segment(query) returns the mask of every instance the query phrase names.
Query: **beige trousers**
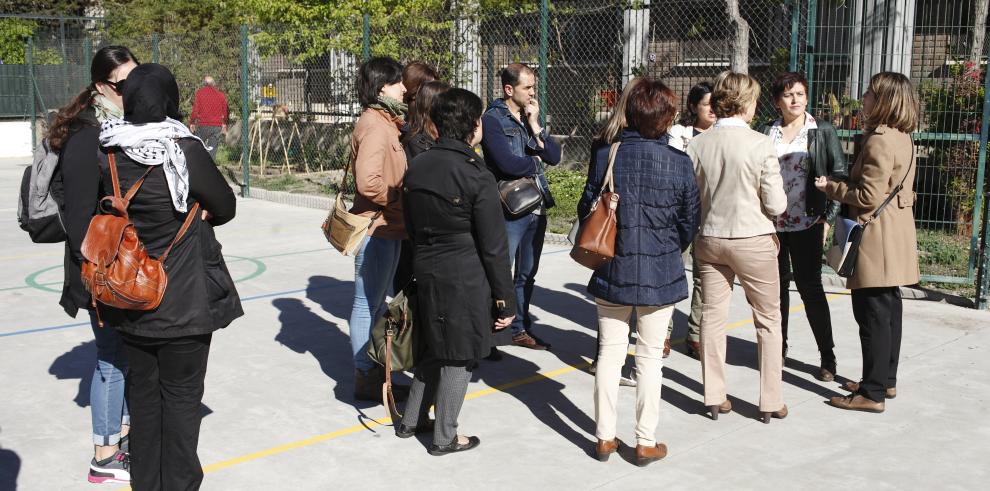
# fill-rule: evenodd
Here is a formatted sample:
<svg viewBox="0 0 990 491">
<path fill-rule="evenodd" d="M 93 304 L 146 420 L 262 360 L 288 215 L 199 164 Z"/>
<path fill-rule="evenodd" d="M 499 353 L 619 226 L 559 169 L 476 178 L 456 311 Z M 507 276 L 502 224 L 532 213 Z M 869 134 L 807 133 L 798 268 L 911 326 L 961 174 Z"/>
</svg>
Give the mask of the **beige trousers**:
<svg viewBox="0 0 990 491">
<path fill-rule="evenodd" d="M 701 355 L 704 389 L 704 404 L 708 406 L 717 405 L 726 400 L 725 362 L 726 352 L 726 327 L 734 278 L 738 278 L 752 309 L 757 338 L 760 379 L 760 395 L 759 408 L 761 412 L 778 411 L 783 405 L 781 386 L 782 376 L 782 345 L 779 280 L 777 261 L 778 246 L 774 234 L 746 238 L 730 239 L 701 236 L 695 240 L 695 249 L 702 285 Z"/>
<path fill-rule="evenodd" d="M 632 313 L 636 312 L 638 332 L 635 355 L 637 379 L 636 413 L 637 421 L 635 432 L 638 445 L 655 446 L 655 433 L 658 422 L 661 397 L 663 344 L 666 337 L 668 323 L 673 313 L 673 305 L 661 307 L 649 306 L 627 306 L 614 304 L 596 298 L 599 324 L 599 352 L 595 382 L 595 414 L 597 439 L 610 440 L 616 437 L 617 401 L 621 371 L 627 353 L 630 330 L 629 320 Z"/>
</svg>

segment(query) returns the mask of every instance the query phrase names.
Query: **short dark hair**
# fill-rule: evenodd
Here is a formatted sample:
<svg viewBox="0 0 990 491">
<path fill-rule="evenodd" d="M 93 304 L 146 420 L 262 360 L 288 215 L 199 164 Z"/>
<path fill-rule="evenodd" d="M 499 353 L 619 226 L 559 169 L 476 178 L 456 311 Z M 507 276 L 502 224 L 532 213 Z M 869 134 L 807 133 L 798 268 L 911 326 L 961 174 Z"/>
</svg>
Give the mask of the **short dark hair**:
<svg viewBox="0 0 990 491">
<path fill-rule="evenodd" d="M 649 139 L 655 139 L 666 133 L 672 124 L 675 115 L 677 111 L 677 99 L 673 91 L 659 80 L 647 78 L 633 88 L 629 95 L 625 112 L 628 127 L 639 131 L 642 136 Z"/>
<path fill-rule="evenodd" d="M 389 57 L 375 57 L 365 62 L 359 67 L 357 85 L 358 97 L 362 107 L 366 107 L 377 102 L 379 93 L 385 85 L 395 84 L 402 80 L 403 65 Z"/>
<path fill-rule="evenodd" d="M 522 73 L 529 73 L 535 75 L 534 69 L 523 63 L 511 63 L 500 71 L 501 86 L 503 89 L 507 85 L 514 87 L 518 86 L 520 82 L 519 80 Z"/>
<path fill-rule="evenodd" d="M 803 74 L 796 72 L 783 72 L 777 76 L 771 86 L 771 92 L 772 100 L 776 103 L 785 91 L 792 89 L 797 84 L 801 84 L 807 92 L 808 88 L 808 83 L 807 79 Z"/>
<path fill-rule="evenodd" d="M 452 138 L 461 141 L 468 142 L 473 134 L 482 113 L 482 101 L 477 95 L 470 91 L 459 88 L 453 88 L 437 96 L 430 110 L 430 117 L 436 127 L 440 137 Z"/>
</svg>

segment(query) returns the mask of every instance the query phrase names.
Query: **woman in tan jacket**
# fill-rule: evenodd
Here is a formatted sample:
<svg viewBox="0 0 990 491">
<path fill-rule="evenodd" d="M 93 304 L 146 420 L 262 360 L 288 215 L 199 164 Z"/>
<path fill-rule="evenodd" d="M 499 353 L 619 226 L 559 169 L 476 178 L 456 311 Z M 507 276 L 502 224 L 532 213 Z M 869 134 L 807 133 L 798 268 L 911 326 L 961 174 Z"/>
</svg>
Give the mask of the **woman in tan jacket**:
<svg viewBox="0 0 990 491">
<path fill-rule="evenodd" d="M 865 120 L 863 142 L 847 183 L 818 178 L 814 185 L 827 193 L 828 198 L 840 201 L 849 207 L 846 216 L 865 225 L 891 195 L 890 201 L 864 230 L 854 273 L 846 283 L 851 290 L 854 316 L 859 325 L 863 357 L 863 374 L 861 382 L 850 382 L 844 386 L 852 393 L 848 396 L 831 398 L 831 404 L 839 408 L 882 413 L 885 399 L 896 397 L 896 379 L 902 328 L 902 303 L 899 286 L 916 284 L 920 279 L 913 207 L 915 199 L 914 184 L 915 171 L 913 142 L 910 134 L 918 124 L 918 105 L 909 78 L 899 73 L 883 72 L 873 76 L 862 100 L 862 110 Z"/>
<path fill-rule="evenodd" d="M 367 356 L 367 346 L 371 328 L 384 311 L 386 294 L 390 291 L 399 260 L 402 240 L 406 238 L 401 201 L 401 184 L 407 165 L 405 152 L 400 140 L 400 130 L 403 126 L 407 107 L 402 101 L 405 90 L 402 80 L 403 66 L 389 57 L 373 58 L 360 66 L 357 84 L 359 98 L 364 110 L 353 130 L 351 142 L 351 159 L 355 175 L 356 189 L 352 213 L 374 218 L 368 232 L 368 236 L 355 254 L 355 290 L 352 311 L 349 321 L 349 331 L 355 366 L 355 399 L 381 401 L 381 385 L 384 381 L 383 369 Z M 408 386 L 402 386 L 395 396 L 401 400 L 408 393 Z"/>
<path fill-rule="evenodd" d="M 776 151 L 770 137 L 749 128 L 761 90 L 757 81 L 745 74 L 724 72 L 716 78 L 711 104 L 718 119 L 713 128 L 695 137 L 686 150 L 693 161 L 701 200 L 700 233 L 694 244 L 702 285 L 701 354 L 704 388 L 704 402 L 714 421 L 720 413 L 732 411 L 727 397 L 724 370 L 726 351 L 726 325 L 734 278 L 738 278 L 752 307 L 759 349 L 760 391 L 759 409 L 764 423 L 788 415 L 781 394 L 782 368 L 782 345 L 779 282 L 777 263 L 778 248 L 772 218 L 784 211 L 787 204 Z"/>
</svg>

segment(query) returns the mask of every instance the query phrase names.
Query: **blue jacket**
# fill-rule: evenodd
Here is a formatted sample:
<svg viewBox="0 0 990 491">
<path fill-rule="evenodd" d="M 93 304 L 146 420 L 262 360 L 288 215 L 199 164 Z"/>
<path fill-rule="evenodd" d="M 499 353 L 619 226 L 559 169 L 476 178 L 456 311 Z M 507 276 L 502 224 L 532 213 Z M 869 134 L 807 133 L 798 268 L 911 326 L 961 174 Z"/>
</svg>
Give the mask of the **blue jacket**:
<svg viewBox="0 0 990 491">
<path fill-rule="evenodd" d="M 482 118 L 483 126 L 483 138 L 481 144 L 486 164 L 499 181 L 535 175 L 544 193 L 546 209 L 552 207 L 554 203 L 548 184 L 539 164 L 541 158 L 546 164 L 555 165 L 561 161 L 561 149 L 545 128 L 540 136 L 545 144 L 541 149 L 537 144 L 537 136 L 531 134 L 529 128 L 511 115 L 508 107 L 503 99 L 496 99 L 485 112 Z"/>
<path fill-rule="evenodd" d="M 588 293 L 614 304 L 660 306 L 670 305 L 688 297 L 688 290 L 681 253 L 693 242 L 698 227 L 700 201 L 691 159 L 684 153 L 669 146 L 666 134 L 657 140 L 645 139 L 637 131 L 625 130 L 622 135 L 613 170 L 615 190 L 619 195 L 617 232 L 614 260 L 595 271 L 588 285 Z M 593 144 L 588 180 L 578 207 L 579 216 L 586 217 L 603 184 L 610 146 L 601 142 Z"/>
</svg>

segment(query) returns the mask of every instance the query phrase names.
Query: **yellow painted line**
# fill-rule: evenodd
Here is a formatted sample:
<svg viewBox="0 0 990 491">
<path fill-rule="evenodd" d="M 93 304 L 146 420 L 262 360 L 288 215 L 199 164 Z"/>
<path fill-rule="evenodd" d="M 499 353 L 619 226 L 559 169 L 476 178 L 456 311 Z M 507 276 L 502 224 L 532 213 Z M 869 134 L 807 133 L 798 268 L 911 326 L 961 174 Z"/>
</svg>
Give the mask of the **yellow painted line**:
<svg viewBox="0 0 990 491">
<path fill-rule="evenodd" d="M 391 417 L 387 416 L 380 419 L 369 419 L 366 423 L 358 424 L 342 429 L 289 443 L 208 465 L 203 468 L 204 473 L 210 473 L 226 469 L 241 464 L 339 438 L 360 432 L 367 429 L 386 425 L 392 422 Z M 475 391 L 465 396 L 465 401 L 471 400 L 501 392 L 517 387 L 559 377 L 589 367 L 592 362 L 583 362 L 570 365 L 547 372 L 537 374 L 495 386 Z M 726 328 L 727 331 L 753 323 L 752 317 L 729 324 Z M 790 308 L 790 313 L 796 313 L 804 310 L 804 304 Z M 827 294 L 825 298 L 829 301 L 842 296 L 838 294 Z M 684 340 L 677 340 L 671 344 L 677 344 Z"/>
</svg>

